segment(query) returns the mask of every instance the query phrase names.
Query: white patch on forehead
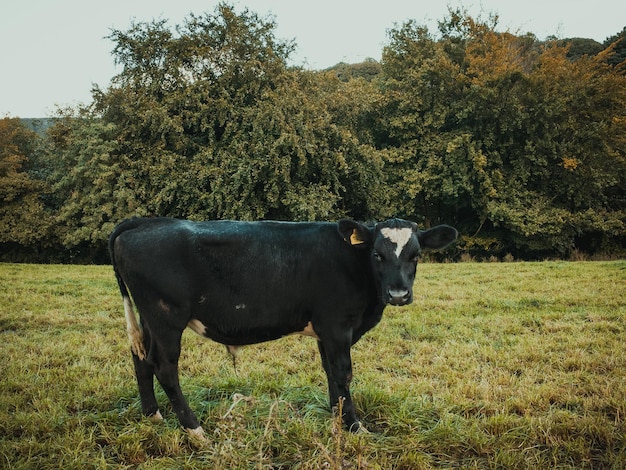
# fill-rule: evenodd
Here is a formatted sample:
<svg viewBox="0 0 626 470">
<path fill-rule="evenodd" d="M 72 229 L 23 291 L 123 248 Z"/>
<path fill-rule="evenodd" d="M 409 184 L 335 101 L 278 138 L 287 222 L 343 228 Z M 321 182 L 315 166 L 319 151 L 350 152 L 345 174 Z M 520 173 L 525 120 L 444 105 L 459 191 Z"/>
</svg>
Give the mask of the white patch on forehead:
<svg viewBox="0 0 626 470">
<path fill-rule="evenodd" d="M 412 228 L 403 228 L 397 229 L 385 227 L 380 230 L 381 234 L 390 241 L 396 245 L 395 255 L 399 257 L 403 249 L 409 241 L 413 233 Z"/>
</svg>

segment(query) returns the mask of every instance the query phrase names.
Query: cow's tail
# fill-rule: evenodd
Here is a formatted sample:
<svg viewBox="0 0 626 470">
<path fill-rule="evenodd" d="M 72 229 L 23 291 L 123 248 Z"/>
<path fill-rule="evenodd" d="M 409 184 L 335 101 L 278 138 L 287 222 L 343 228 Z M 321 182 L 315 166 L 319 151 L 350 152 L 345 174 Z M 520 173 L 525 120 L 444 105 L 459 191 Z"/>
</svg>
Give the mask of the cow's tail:
<svg viewBox="0 0 626 470">
<path fill-rule="evenodd" d="M 134 311 L 133 304 L 126 284 L 120 272 L 116 261 L 115 252 L 115 242 L 118 236 L 125 231 L 138 227 L 140 223 L 138 219 L 130 219 L 119 224 L 112 233 L 109 239 L 109 251 L 114 272 L 123 300 L 127 330 L 132 352 L 141 360 L 146 359 L 146 353 L 144 345 L 142 328 L 138 321 Z"/>
</svg>

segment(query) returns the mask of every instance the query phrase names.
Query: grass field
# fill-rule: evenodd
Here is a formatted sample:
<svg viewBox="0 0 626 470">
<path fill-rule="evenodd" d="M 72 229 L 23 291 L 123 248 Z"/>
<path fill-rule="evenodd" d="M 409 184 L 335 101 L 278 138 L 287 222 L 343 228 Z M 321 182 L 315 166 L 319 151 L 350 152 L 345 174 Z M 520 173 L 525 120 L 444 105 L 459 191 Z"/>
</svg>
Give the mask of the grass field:
<svg viewBox="0 0 626 470">
<path fill-rule="evenodd" d="M 298 336 L 245 348 L 235 370 L 224 347 L 185 332 L 180 381 L 207 434 L 209 442 L 199 447 L 180 429 L 161 389 L 157 390 L 166 422 L 154 424 L 142 417 L 126 335 L 122 303 L 109 266 L 53 266 L 0 264 L 0 468 L 303 468 L 419 469 L 424 468 L 626 468 L 626 261 L 580 262 L 423 264 L 419 266 L 413 306 L 387 309 L 381 323 L 353 348 L 354 373 L 353 396 L 359 415 L 372 434 L 355 436 L 341 432 L 327 408 L 326 383 L 313 339 Z"/>
</svg>

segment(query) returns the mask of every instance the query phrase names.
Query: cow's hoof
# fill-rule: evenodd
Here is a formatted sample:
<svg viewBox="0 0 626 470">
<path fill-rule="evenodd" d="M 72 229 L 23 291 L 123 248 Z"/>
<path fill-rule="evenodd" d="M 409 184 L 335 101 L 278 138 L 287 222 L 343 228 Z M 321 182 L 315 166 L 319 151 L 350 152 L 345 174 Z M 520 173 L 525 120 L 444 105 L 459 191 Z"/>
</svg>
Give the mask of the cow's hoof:
<svg viewBox="0 0 626 470">
<path fill-rule="evenodd" d="M 153 423 L 159 423 L 163 421 L 163 418 L 159 410 L 158 410 L 153 414 L 148 417 L 148 419 Z"/>
<path fill-rule="evenodd" d="M 201 426 L 197 426 L 199 427 L 193 429 L 185 428 L 185 430 L 188 434 L 192 442 L 200 444 L 204 444 L 208 442 L 203 429 Z"/>
<path fill-rule="evenodd" d="M 357 421 L 350 426 L 349 431 L 355 434 L 370 434 L 370 433 L 367 429 L 361 422 Z"/>
</svg>

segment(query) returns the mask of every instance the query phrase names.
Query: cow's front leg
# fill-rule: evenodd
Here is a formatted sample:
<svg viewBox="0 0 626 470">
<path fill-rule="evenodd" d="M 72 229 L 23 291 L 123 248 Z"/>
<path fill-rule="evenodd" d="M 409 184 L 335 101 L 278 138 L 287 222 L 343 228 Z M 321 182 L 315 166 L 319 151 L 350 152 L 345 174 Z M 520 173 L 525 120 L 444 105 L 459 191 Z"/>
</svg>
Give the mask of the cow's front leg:
<svg viewBox="0 0 626 470">
<path fill-rule="evenodd" d="M 323 366 L 327 376 L 331 410 L 338 406 L 340 396 L 344 400 L 342 405 L 343 421 L 345 428 L 353 432 L 364 430 L 357 418 L 353 402 L 352 401 L 349 388 L 352 380 L 352 366 L 350 352 L 351 339 L 350 334 L 345 334 L 332 337 L 325 337 L 318 341 L 318 345 Z"/>
<path fill-rule="evenodd" d="M 327 357 L 325 349 L 321 341 L 318 341 L 318 347 L 320 354 L 323 367 L 327 377 L 328 389 L 329 396 L 330 400 L 330 406 L 331 410 L 337 403 L 336 399 L 339 395 L 336 382 L 330 379 L 331 375 L 331 369 Z"/>
</svg>

